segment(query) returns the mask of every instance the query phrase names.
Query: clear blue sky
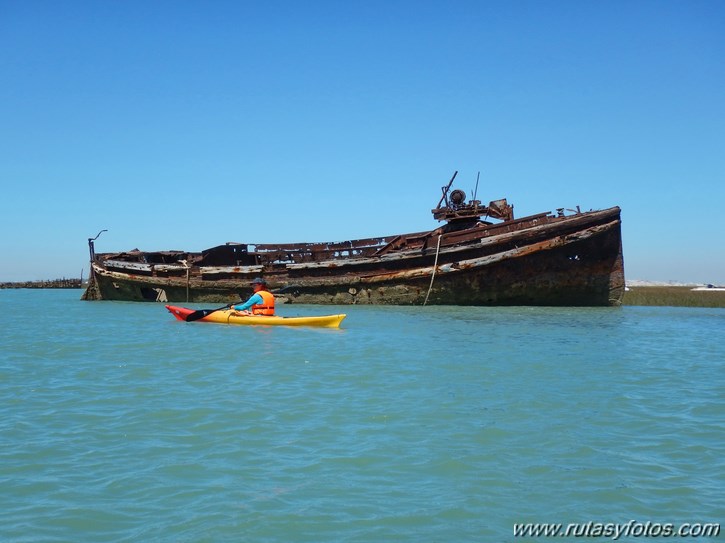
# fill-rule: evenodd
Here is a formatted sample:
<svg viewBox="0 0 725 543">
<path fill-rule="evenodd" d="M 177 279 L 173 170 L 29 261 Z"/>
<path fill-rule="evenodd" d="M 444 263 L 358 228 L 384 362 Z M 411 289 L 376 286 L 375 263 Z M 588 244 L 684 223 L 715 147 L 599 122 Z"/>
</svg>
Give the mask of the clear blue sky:
<svg viewBox="0 0 725 543">
<path fill-rule="evenodd" d="M 518 216 L 557 209 L 622 207 L 625 272 L 628 279 L 725 283 L 725 2 L 719 1 L 269 1 L 68 1 L 0 0 L 0 282 L 88 275 L 87 238 L 104 229 L 96 251 L 187 249 L 199 250 L 229 241 L 250 243 L 341 240 L 436 228 L 431 212 L 451 174 L 458 169 L 458 187 L 470 192 L 480 171 L 479 200 L 507 197 Z"/>
</svg>

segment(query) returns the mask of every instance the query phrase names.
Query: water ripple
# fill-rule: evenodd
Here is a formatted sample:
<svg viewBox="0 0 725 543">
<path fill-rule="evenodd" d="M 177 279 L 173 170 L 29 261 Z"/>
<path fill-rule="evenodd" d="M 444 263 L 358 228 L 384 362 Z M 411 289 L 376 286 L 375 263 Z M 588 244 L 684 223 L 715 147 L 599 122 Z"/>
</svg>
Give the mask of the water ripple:
<svg viewBox="0 0 725 543">
<path fill-rule="evenodd" d="M 511 541 L 514 522 L 628 522 L 714 522 L 724 517 L 725 399 L 723 310 L 662 308 L 573 309 L 563 308 L 396 308 L 350 307 L 342 330 L 269 329 L 178 323 L 156 304 L 79 303 L 75 291 L 2 291 L 0 378 L 0 475 L 4 541 L 189 541 L 352 541 Z M 41 306 L 49 312 L 18 320 L 22 308 Z M 295 307 L 281 311 L 320 313 L 343 308 Z"/>
</svg>

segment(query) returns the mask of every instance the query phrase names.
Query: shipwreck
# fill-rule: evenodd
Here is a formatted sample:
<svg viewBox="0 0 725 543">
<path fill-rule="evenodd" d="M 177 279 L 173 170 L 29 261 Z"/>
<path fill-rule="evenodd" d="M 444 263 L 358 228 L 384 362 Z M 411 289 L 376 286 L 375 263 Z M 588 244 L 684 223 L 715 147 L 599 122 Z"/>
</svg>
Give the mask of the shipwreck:
<svg viewBox="0 0 725 543">
<path fill-rule="evenodd" d="M 261 244 L 229 242 L 199 252 L 130 250 L 125 252 L 95 253 L 96 238 L 88 238 L 91 264 L 90 282 L 82 298 L 86 300 L 111 300 L 165 302 L 234 302 L 251 294 L 250 280 L 262 275 L 280 303 L 324 304 L 609 306 L 621 304 L 624 286 L 620 207 L 599 210 L 559 209 L 518 218 L 505 198 L 482 204 L 475 196 L 468 201 L 464 190 L 451 190 L 457 171 L 442 191 L 441 199 L 432 211 L 433 218 L 443 224 L 429 231 L 336 242 Z"/>
</svg>

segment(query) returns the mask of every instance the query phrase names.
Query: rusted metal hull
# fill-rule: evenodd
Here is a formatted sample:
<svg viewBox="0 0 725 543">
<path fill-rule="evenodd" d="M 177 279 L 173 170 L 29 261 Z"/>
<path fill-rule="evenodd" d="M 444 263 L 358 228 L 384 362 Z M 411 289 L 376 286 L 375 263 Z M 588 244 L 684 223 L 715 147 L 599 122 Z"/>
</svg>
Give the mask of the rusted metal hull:
<svg viewBox="0 0 725 543">
<path fill-rule="evenodd" d="M 620 304 L 624 290 L 624 278 L 619 207 L 556 217 L 545 213 L 497 224 L 478 223 L 467 228 L 442 228 L 426 232 L 330 244 L 248 245 L 235 244 L 220 247 L 203 255 L 146 253 L 93 254 L 91 283 L 83 298 L 90 299 L 174 302 L 231 302 L 252 294 L 249 283 L 253 277 L 263 275 L 280 303 L 329 304 L 454 305 L 536 305 L 603 306 Z M 152 256 L 166 262 L 148 263 Z"/>
</svg>

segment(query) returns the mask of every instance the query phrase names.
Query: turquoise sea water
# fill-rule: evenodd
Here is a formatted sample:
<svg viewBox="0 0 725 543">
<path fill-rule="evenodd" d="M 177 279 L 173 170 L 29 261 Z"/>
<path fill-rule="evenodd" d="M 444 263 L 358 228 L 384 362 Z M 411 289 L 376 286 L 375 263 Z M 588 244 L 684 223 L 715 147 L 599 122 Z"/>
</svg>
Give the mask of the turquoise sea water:
<svg viewBox="0 0 725 543">
<path fill-rule="evenodd" d="M 498 542 L 534 540 L 512 536 L 514 523 L 628 523 L 718 523 L 725 518 L 725 309 L 634 307 L 610 308 L 514 308 L 281 306 L 283 315 L 348 313 L 341 330 L 229 326 L 175 321 L 160 304 L 79 301 L 78 290 L 4 290 L 0 296 L 0 540 L 10 542 Z"/>
</svg>

